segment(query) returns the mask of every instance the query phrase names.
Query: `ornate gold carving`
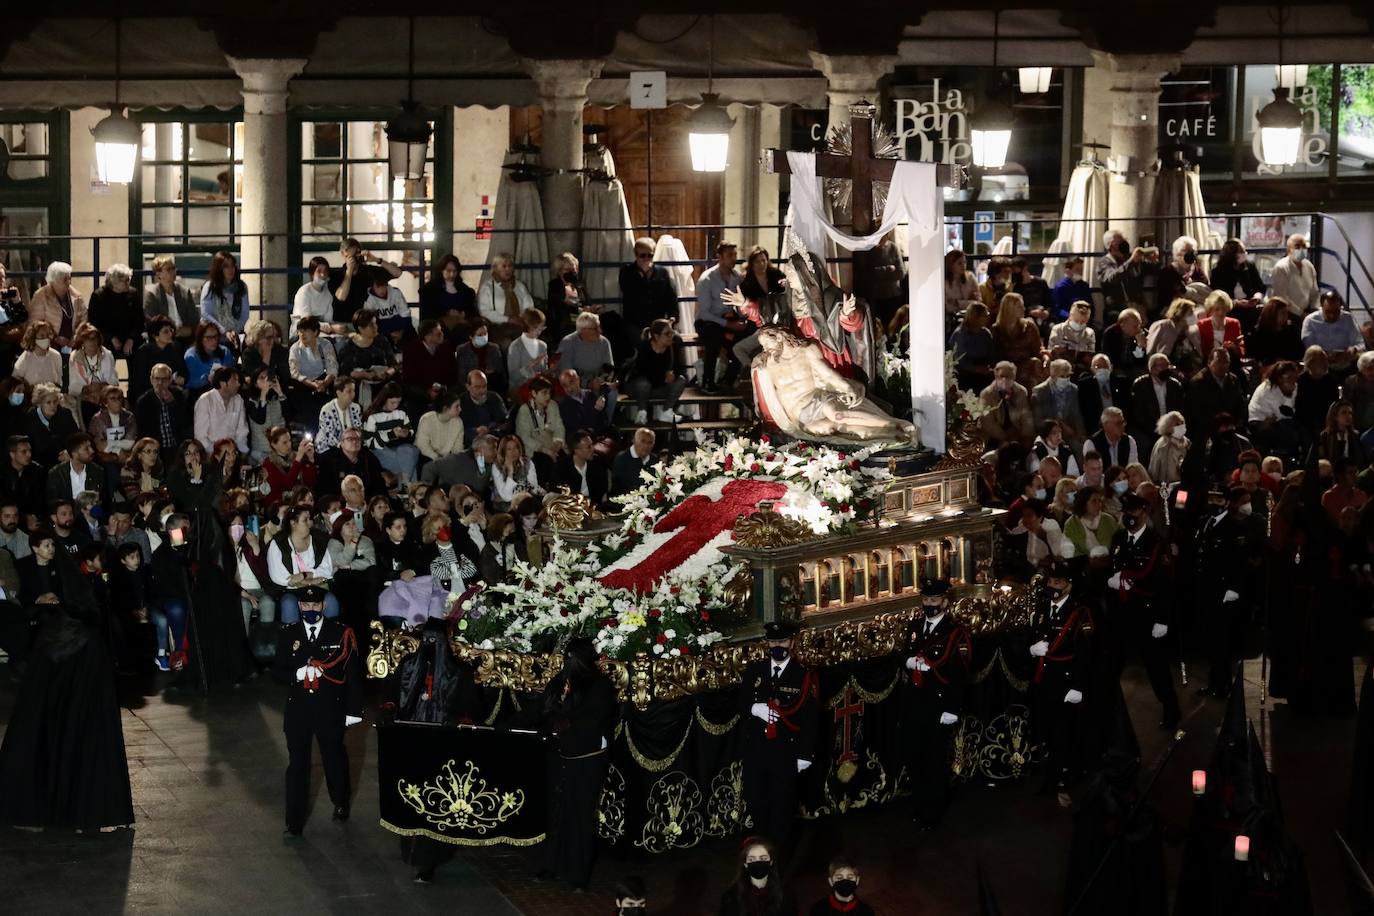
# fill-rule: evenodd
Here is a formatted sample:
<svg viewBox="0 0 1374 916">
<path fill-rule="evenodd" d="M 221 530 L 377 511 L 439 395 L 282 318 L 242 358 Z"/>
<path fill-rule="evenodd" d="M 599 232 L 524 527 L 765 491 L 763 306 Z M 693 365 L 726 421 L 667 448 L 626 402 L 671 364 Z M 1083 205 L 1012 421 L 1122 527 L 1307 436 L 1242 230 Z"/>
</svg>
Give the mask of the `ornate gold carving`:
<svg viewBox="0 0 1374 916">
<path fill-rule="evenodd" d="M 737 545 L 751 549 L 789 546 L 813 540 L 815 536 L 810 527 L 801 521 L 784 516 L 773 510 L 773 501 L 762 500 L 754 513 L 738 518 L 734 526 L 734 540 Z"/>
<path fill-rule="evenodd" d="M 625 804 L 626 782 L 624 777 L 615 765 L 610 764 L 598 801 L 598 836 L 614 845 L 625 835 Z"/>
<path fill-rule="evenodd" d="M 933 504 L 943 504 L 942 487 L 939 483 L 915 488 L 911 489 L 911 508 L 913 509 Z"/>
<path fill-rule="evenodd" d="M 415 653 L 420 648 L 420 641 L 416 636 L 401 630 L 385 629 L 380 621 L 374 619 L 371 623 L 376 643 L 368 655 L 366 665 L 368 675 L 373 678 L 385 678 L 398 668 L 401 660 Z"/>
<path fill-rule="evenodd" d="M 676 848 L 688 848 L 697 844 L 705 833 L 701 811 L 702 795 L 695 781 L 681 771 L 673 771 L 659 778 L 650 789 L 645 805 L 648 816 L 642 828 L 641 838 L 634 843 L 652 853 L 664 852 Z"/>
<path fill-rule="evenodd" d="M 466 770 L 455 772 L 455 761 L 450 759 L 432 783 L 414 784 L 403 779 L 398 781 L 397 789 L 403 801 L 441 832 L 451 829 L 469 831 L 484 835 L 523 809 L 525 798 L 524 790 L 500 791 L 490 788 L 472 761 L 466 761 Z"/>
<path fill-rule="evenodd" d="M 1021 586 L 991 586 L 976 585 L 960 590 L 964 593 L 955 599 L 951 608 L 954 615 L 967 626 L 974 635 L 986 634 L 1029 624 L 1032 605 L 1026 599 L 1031 590 Z"/>
<path fill-rule="evenodd" d="M 979 465 L 981 457 L 986 448 L 985 441 L 979 421 L 970 419 L 950 425 L 946 454 L 936 466 L 935 470 L 942 470 L 965 467 L 975 467 Z"/>
<path fill-rule="evenodd" d="M 598 519 L 602 517 L 592 506 L 588 498 L 580 494 L 572 494 L 567 486 L 560 486 L 557 493 L 546 497 L 543 504 L 551 527 L 556 530 L 577 530 L 582 528 L 587 519 Z"/>
</svg>

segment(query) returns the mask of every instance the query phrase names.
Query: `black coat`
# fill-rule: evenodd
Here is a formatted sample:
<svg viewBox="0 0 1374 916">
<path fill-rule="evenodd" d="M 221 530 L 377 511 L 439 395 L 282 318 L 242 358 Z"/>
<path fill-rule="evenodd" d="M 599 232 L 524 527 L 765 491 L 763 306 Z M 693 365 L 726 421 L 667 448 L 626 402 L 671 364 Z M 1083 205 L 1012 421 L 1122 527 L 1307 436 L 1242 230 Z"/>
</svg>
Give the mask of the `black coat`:
<svg viewBox="0 0 1374 916">
<path fill-rule="evenodd" d="M 88 304 L 88 321 L 101 331 L 107 346 L 114 350 L 113 339 L 141 341 L 144 333 L 144 317 L 140 292 L 132 288 L 123 293 L 117 293 L 109 286 L 102 286 L 93 292 Z M 123 355 L 117 352 L 116 357 Z"/>
<path fill-rule="evenodd" d="M 161 441 L 161 399 L 148 387 L 137 399 L 134 404 L 134 413 L 136 425 L 142 435 Z M 185 394 L 179 389 L 172 389 L 172 400 L 168 402 L 174 447 L 194 435 L 190 412 Z"/>
<path fill-rule="evenodd" d="M 1198 436 L 1213 429 L 1217 414 L 1226 413 L 1231 416 L 1236 426 L 1243 426 L 1248 416 L 1248 401 L 1235 377 L 1228 372 L 1219 383 L 1208 367 L 1195 374 L 1189 382 L 1185 395 L 1187 408 L 1185 414 L 1188 427 Z"/>
<path fill-rule="evenodd" d="M 582 480 L 585 473 L 589 500 L 595 505 L 599 505 L 606 501 L 609 488 L 609 474 L 605 465 L 598 457 L 593 457 L 587 464 L 583 473 L 577 470 L 570 455 L 565 454 L 560 457 L 556 466 L 553 484 L 557 486 L 566 486 L 572 494 L 582 493 Z"/>
<path fill-rule="evenodd" d="M 1154 623 L 1169 625 L 1172 619 L 1172 605 L 1168 591 L 1170 576 L 1167 564 L 1167 550 L 1153 528 L 1147 527 L 1133 544 L 1130 540 L 1130 532 L 1122 528 L 1115 533 L 1110 554 L 1112 570 L 1121 575 L 1121 586 L 1115 594 L 1125 612 L 1117 625 L 1124 631 L 1148 634 Z"/>
<path fill-rule="evenodd" d="M 1128 416 L 1131 427 L 1148 432 L 1152 437 L 1155 433 L 1156 425 L 1161 416 L 1152 377 L 1147 373 L 1136 378 L 1132 385 Z M 1177 411 L 1181 413 L 1185 411 L 1185 393 L 1182 383 L 1171 375 L 1166 377 L 1165 405 L 1166 411 Z M 1237 417 L 1237 424 L 1242 421 Z"/>
<path fill-rule="evenodd" d="M 29 412 L 23 433 L 31 439 L 34 462 L 46 471 L 56 464 L 58 454 L 66 448 L 67 439 L 79 431 L 76 422 L 68 410 L 61 409 L 45 423 L 36 416 L 40 408 L 34 407 Z"/>
<path fill-rule="evenodd" d="M 608 747 L 614 736 L 618 707 L 614 689 L 608 678 L 598 671 L 586 684 L 575 685 L 565 698 L 563 694 L 569 679 L 565 673 L 559 673 L 550 683 L 544 692 L 544 723 L 556 736 L 558 751 L 564 757 L 579 757 L 594 753 L 601 749 L 603 740 Z"/>
<path fill-rule="evenodd" d="M 911 713 L 918 718 L 906 724 L 917 727 L 934 725 L 945 711 L 958 715 L 961 710 L 972 663 L 971 639 L 967 628 L 956 622 L 952 615 L 946 612 L 929 635 L 924 635 L 925 617 L 919 617 L 909 622 L 897 655 L 901 670 L 908 675 Z M 905 666 L 906 660 L 914 656 L 924 659 L 930 671 L 908 671 Z"/>
<path fill-rule="evenodd" d="M 365 494 L 369 497 L 385 493 L 387 489 L 382 475 L 383 469 L 375 456 L 366 447 L 360 450 L 357 461 L 350 461 L 341 448 L 333 448 L 318 458 L 316 468 L 316 496 L 331 496 L 340 494 L 342 480 L 351 474 L 356 475 L 363 481 Z"/>
<path fill-rule="evenodd" d="M 10 461 L 4 461 L 0 468 L 0 496 L 14 500 L 23 514 L 32 514 L 42 518 L 46 518 L 47 506 L 45 497 L 46 487 L 46 475 L 33 461 L 21 470 L 15 470 Z"/>
<path fill-rule="evenodd" d="M 297 726 L 308 726 L 318 732 L 343 731 L 347 715 L 361 717 L 363 713 L 363 675 L 361 654 L 351 629 L 337 620 L 323 618 L 316 643 L 309 643 L 304 621 L 282 627 L 272 668 L 274 679 L 289 685 L 284 724 L 288 732 Z M 296 679 L 296 671 L 312 661 L 323 667 L 332 663 L 313 691 Z"/>
<path fill-rule="evenodd" d="M 1047 604 L 1038 609 L 1033 619 L 1029 641 L 1033 644 L 1042 640 L 1049 644 L 1047 654 L 1037 660 L 1032 682 L 1052 689 L 1053 694 L 1061 696 L 1072 688 L 1088 694 L 1092 670 L 1091 642 L 1093 629 L 1091 611 L 1071 594 L 1059 608 Z"/>
<path fill-rule="evenodd" d="M 740 717 L 743 753 L 775 754 L 785 759 L 811 760 L 815 758 L 819 708 L 815 675 L 804 668 L 794 656 L 787 662 L 780 677 L 775 681 L 771 673 L 775 663 L 770 657 L 754 661 L 745 668 L 737 694 L 737 711 Z M 754 704 L 772 702 L 786 718 L 774 726 L 771 736 L 767 724 L 751 712 Z"/>
<path fill-rule="evenodd" d="M 186 347 L 184 343 L 173 342 L 165 348 L 159 348 L 154 340 L 143 344 L 135 350 L 129 361 L 128 394 L 130 402 L 136 404 L 143 394 L 151 389 L 150 375 L 153 367 L 159 363 L 168 365 L 172 370 L 174 375 L 180 375 L 184 380 L 187 372 L 184 356 Z"/>
<path fill-rule="evenodd" d="M 627 322 L 633 328 L 647 328 L 656 318 L 677 318 L 677 294 L 667 270 L 663 267 L 653 266 L 647 278 L 634 263 L 622 267 L 619 272 L 619 285 L 622 302 L 621 311 Z"/>
</svg>

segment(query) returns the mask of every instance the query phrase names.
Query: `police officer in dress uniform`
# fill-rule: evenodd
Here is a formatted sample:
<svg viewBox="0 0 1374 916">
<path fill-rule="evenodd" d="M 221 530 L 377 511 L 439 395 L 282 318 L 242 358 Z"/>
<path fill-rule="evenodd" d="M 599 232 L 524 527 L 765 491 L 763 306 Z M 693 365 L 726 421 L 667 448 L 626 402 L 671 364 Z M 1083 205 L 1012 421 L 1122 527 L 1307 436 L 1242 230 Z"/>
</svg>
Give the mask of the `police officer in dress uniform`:
<svg viewBox="0 0 1374 916">
<path fill-rule="evenodd" d="M 1251 512 L 1251 492 L 1237 485 L 1229 489 L 1220 505 L 1216 506 L 1199 525 L 1195 539 L 1194 561 L 1196 565 L 1197 607 L 1210 664 L 1207 684 L 1198 691 L 1206 696 L 1226 697 L 1231 687 L 1235 663 L 1240 657 L 1245 622 L 1245 584 L 1250 576 L 1248 527 L 1246 523 Z"/>
<path fill-rule="evenodd" d="M 1072 594 L 1072 574 L 1066 561 L 1057 560 L 1046 569 L 1044 591 L 1049 601 L 1039 609 L 1032 623 L 1030 653 L 1036 660 L 1032 679 L 1034 714 L 1040 739 L 1047 747 L 1045 789 L 1055 784 L 1062 789 L 1070 784 L 1079 772 L 1079 735 L 1084 696 L 1091 676 L 1091 642 L 1093 627 L 1090 609 Z"/>
<path fill-rule="evenodd" d="M 904 693 L 903 728 L 914 807 L 913 818 L 919 830 L 928 830 L 938 826 L 946 808 L 950 775 L 950 749 L 969 674 L 971 659 L 970 631 L 947 614 L 949 582 L 931 579 L 921 584 L 922 617 L 909 623 L 898 655 L 910 677 Z"/>
<path fill-rule="evenodd" d="M 742 772 L 744 799 L 756 829 L 778 844 L 786 843 L 796 809 L 798 775 L 812 765 L 818 717 L 818 688 L 815 673 L 802 667 L 792 653 L 798 629 L 796 622 L 771 621 L 764 626 L 768 657 L 751 663 L 745 668 L 739 694 L 739 710 L 743 721 Z"/>
<path fill-rule="evenodd" d="M 1122 649 L 1133 646 L 1141 656 L 1153 691 L 1162 706 L 1161 728 L 1174 729 L 1180 720 L 1180 709 L 1170 670 L 1167 637 L 1172 617 L 1172 609 L 1168 593 L 1167 549 L 1161 537 L 1148 525 L 1149 507 L 1145 500 L 1133 493 L 1127 493 L 1121 499 L 1123 527 L 1114 534 L 1110 556 L 1112 573 L 1107 582 L 1107 610 L 1120 669 Z"/>
<path fill-rule="evenodd" d="M 337 620 L 323 618 L 326 590 L 316 585 L 296 590 L 301 621 L 281 628 L 273 670 L 275 678 L 290 685 L 283 724 L 290 756 L 286 773 L 286 839 L 301 836 L 308 813 L 312 737 L 318 742 L 335 821 L 347 821 L 350 808 L 349 762 L 344 744 L 344 729 L 361 722 L 363 704 L 361 656 L 352 629 Z"/>
</svg>

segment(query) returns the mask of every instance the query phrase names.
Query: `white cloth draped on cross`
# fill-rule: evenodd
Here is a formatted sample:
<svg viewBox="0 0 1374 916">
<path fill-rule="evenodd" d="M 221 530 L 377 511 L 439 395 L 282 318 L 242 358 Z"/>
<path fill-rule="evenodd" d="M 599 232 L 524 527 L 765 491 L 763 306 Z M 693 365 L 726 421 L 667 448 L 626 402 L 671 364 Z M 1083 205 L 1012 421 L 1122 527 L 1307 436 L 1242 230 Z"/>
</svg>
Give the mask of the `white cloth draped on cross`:
<svg viewBox="0 0 1374 916">
<path fill-rule="evenodd" d="M 827 238 L 848 251 L 872 250 L 884 236 L 905 222 L 908 239 L 908 272 L 910 295 L 909 353 L 911 360 L 913 415 L 919 426 L 921 443 L 939 453 L 945 452 L 946 425 L 945 412 L 943 270 L 943 205 L 936 164 L 904 161 L 896 162 L 881 223 L 875 232 L 863 237 L 851 236 L 830 223 L 825 213 L 821 179 L 817 177 L 815 153 L 787 152 L 792 177 L 788 224 L 810 251 L 822 252 Z"/>
</svg>

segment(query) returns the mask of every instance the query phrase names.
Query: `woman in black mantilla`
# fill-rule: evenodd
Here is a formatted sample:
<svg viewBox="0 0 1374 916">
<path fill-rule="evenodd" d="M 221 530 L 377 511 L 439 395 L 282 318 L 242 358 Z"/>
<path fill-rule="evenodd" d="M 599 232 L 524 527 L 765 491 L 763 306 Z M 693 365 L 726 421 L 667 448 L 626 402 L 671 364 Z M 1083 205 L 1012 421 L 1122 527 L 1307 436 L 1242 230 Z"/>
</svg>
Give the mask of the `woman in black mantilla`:
<svg viewBox="0 0 1374 916">
<path fill-rule="evenodd" d="M 134 824 L 132 798 L 116 689 L 114 660 L 110 645 L 109 609 L 73 561 L 56 549 L 56 534 L 50 529 L 40 529 L 32 534 L 33 563 L 24 565 L 25 590 L 43 589 L 31 597 L 42 610 L 38 631 L 0 752 L 0 822 L 23 827 L 82 829 L 111 829 Z"/>
<path fill-rule="evenodd" d="M 589 638 L 580 637 L 570 640 L 564 652 L 563 669 L 544 690 L 543 727 L 555 736 L 556 746 L 549 765 L 551 808 L 542 877 L 563 879 L 577 889 L 585 889 L 591 875 L 597 843 L 597 807 L 606 772 L 608 751 L 616 720 L 617 702 L 611 682 L 599 669 L 596 650 Z"/>
</svg>

